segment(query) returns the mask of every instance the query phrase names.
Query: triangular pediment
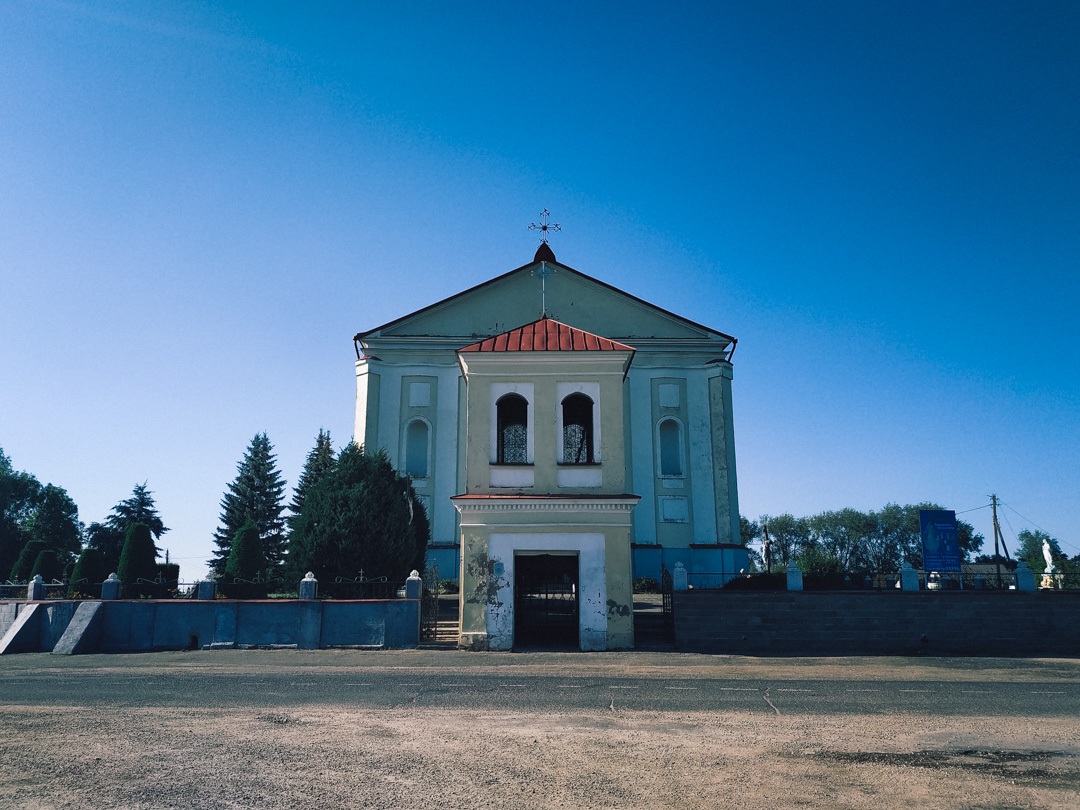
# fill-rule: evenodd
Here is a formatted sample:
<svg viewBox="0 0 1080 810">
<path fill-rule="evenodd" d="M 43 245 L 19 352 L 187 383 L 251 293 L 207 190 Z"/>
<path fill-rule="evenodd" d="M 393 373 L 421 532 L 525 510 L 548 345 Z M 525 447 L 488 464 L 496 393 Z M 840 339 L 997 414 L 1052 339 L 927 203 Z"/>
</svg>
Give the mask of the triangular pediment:
<svg viewBox="0 0 1080 810">
<path fill-rule="evenodd" d="M 357 335 L 358 340 L 414 337 L 481 338 L 495 336 L 536 320 L 543 315 L 592 334 L 633 345 L 635 340 L 714 341 L 723 347 L 735 341 L 732 337 L 681 317 L 562 264 L 534 262 L 413 313 Z"/>
</svg>

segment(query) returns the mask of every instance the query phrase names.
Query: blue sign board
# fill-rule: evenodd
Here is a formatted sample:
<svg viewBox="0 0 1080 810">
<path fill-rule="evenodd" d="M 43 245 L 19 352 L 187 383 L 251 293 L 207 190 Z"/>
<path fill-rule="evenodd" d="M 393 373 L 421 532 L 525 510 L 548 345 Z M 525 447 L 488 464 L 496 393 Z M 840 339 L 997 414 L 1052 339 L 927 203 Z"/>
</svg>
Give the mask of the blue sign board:
<svg viewBox="0 0 1080 810">
<path fill-rule="evenodd" d="M 920 510 L 920 527 L 923 551 L 924 571 L 960 572 L 962 558 L 958 541 L 955 511 L 950 510 Z"/>
</svg>

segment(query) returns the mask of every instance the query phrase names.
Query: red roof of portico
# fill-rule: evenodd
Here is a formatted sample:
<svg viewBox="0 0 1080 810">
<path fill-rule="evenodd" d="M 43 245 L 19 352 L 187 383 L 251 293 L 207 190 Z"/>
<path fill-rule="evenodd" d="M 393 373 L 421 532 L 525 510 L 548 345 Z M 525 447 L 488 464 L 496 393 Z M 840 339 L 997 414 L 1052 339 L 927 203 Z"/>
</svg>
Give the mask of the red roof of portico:
<svg viewBox="0 0 1080 810">
<path fill-rule="evenodd" d="M 473 352 L 577 351 L 619 351 L 634 352 L 633 347 L 575 328 L 545 316 L 538 320 L 509 331 L 459 349 L 460 353 Z"/>
</svg>

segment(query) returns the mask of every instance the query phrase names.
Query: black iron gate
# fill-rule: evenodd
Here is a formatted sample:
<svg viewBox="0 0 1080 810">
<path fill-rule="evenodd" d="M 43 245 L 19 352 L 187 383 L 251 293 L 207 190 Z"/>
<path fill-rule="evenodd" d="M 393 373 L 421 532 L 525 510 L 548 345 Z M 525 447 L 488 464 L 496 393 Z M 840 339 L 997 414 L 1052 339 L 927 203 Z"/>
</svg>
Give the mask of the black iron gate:
<svg viewBox="0 0 1080 810">
<path fill-rule="evenodd" d="M 439 604 L 439 570 L 437 564 L 433 564 L 425 570 L 422 579 L 421 608 L 420 613 L 421 619 L 420 642 L 432 642 L 437 639 Z"/>
<path fill-rule="evenodd" d="M 664 633 L 673 638 L 674 632 L 673 601 L 673 577 L 666 565 L 662 565 L 661 578 L 662 612 Z"/>
<path fill-rule="evenodd" d="M 515 647 L 528 646 L 554 646 L 579 647 L 578 559 L 576 555 L 542 554 L 523 554 L 515 556 L 514 598 L 515 628 Z"/>
</svg>

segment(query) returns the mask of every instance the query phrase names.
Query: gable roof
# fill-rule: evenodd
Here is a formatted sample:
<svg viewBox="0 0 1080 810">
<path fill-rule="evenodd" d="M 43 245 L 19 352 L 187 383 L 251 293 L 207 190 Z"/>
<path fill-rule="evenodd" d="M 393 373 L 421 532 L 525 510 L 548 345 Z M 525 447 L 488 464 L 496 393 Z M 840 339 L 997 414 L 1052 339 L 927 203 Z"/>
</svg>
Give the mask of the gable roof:
<svg viewBox="0 0 1080 810">
<path fill-rule="evenodd" d="M 635 351 L 632 347 L 559 322 L 545 315 L 536 321 L 461 348 L 458 352 L 517 352 L 540 351 Z"/>
<path fill-rule="evenodd" d="M 511 325 L 531 322 L 544 312 L 565 324 L 572 324 L 586 331 L 638 346 L 641 341 L 689 341 L 713 345 L 728 358 L 737 342 L 734 337 L 682 317 L 554 260 L 554 253 L 538 251 L 532 262 L 386 323 L 354 335 L 358 351 L 370 341 L 416 338 L 459 341 L 458 345 L 508 332 Z M 547 270 L 546 306 L 542 305 L 542 286 L 536 270 Z"/>
</svg>

